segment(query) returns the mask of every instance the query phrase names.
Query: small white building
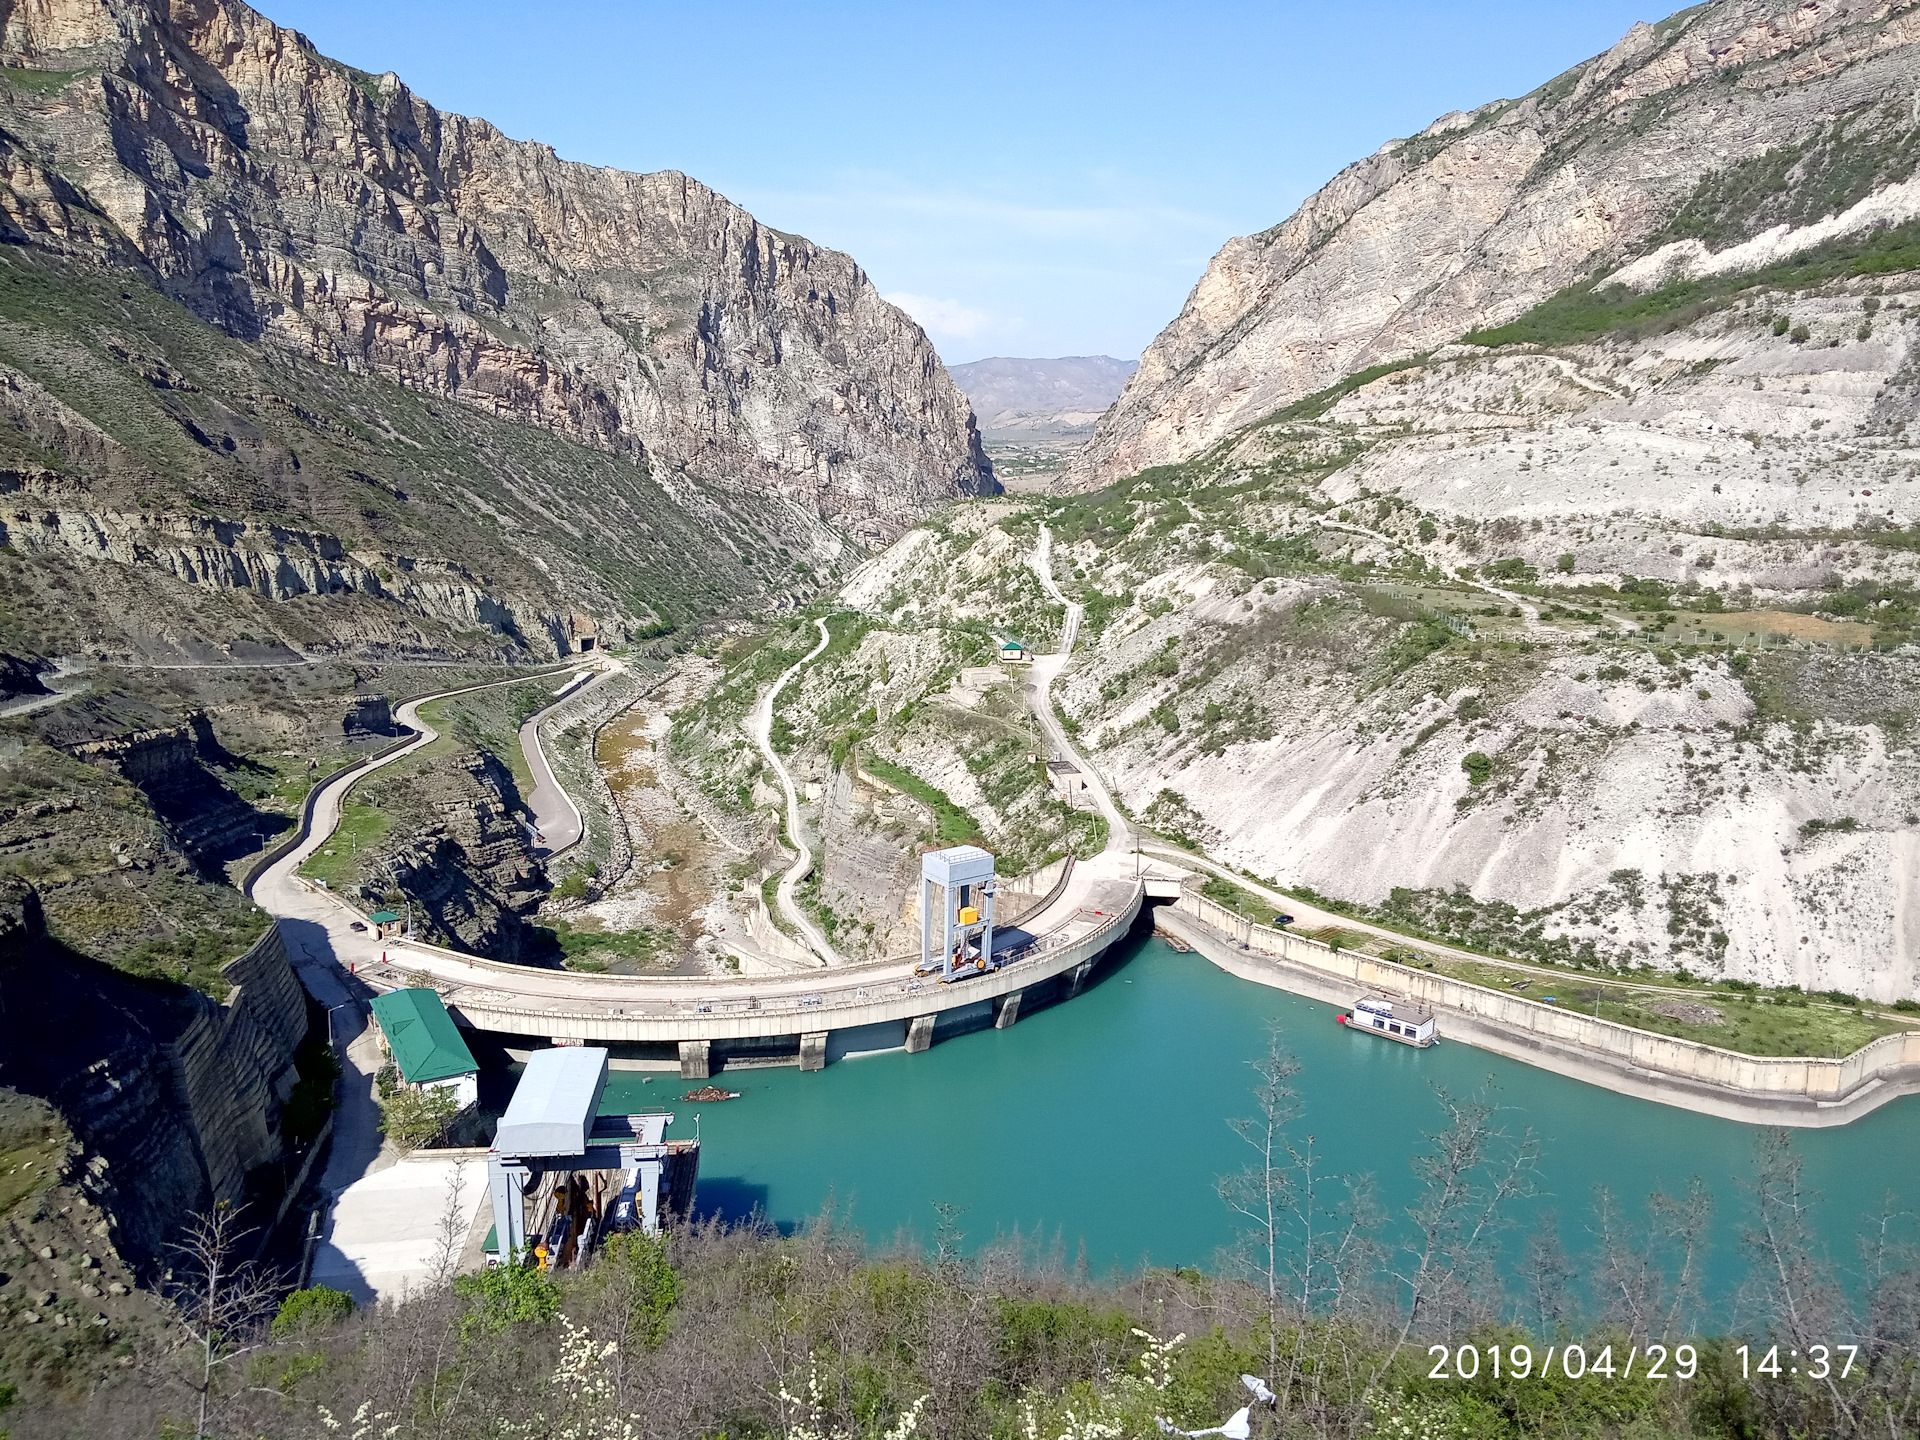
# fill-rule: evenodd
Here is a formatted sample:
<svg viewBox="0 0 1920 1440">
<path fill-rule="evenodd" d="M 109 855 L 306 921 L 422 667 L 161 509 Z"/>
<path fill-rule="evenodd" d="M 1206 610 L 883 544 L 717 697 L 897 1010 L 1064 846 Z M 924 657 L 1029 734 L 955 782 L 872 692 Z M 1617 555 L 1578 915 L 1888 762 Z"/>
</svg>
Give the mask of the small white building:
<svg viewBox="0 0 1920 1440">
<path fill-rule="evenodd" d="M 1403 999 L 1374 995 L 1357 1000 L 1351 1014 L 1338 1017 L 1348 1027 L 1421 1048 L 1432 1045 L 1435 1041 L 1436 1020 L 1433 1011 Z"/>
<path fill-rule="evenodd" d="M 439 1089 L 450 1093 L 460 1112 L 478 1102 L 477 1065 L 436 990 L 419 987 L 395 990 L 375 997 L 370 1008 L 383 1052 L 392 1058 L 405 1085 L 420 1089 Z"/>
<path fill-rule="evenodd" d="M 1055 794 L 1069 799 L 1088 789 L 1085 775 L 1073 762 L 1063 759 L 1055 759 L 1047 762 L 1048 778 L 1049 785 Z"/>
</svg>

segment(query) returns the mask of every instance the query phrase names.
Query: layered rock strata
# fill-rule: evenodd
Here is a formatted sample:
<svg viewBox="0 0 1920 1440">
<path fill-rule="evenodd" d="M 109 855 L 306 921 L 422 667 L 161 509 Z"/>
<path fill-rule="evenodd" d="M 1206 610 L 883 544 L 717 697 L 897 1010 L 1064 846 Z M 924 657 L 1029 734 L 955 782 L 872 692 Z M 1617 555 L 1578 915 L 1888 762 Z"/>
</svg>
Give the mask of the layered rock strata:
<svg viewBox="0 0 1920 1440">
<path fill-rule="evenodd" d="M 35 892 L 15 880 L 0 888 L 0 1021 L 10 1039 L 0 1050 L 0 1083 L 46 1100 L 58 1110 L 90 1156 L 83 1185 L 105 1211 L 102 1230 L 129 1261 L 158 1272 L 187 1218 L 219 1201 L 270 1206 L 282 1180 L 281 1110 L 297 1079 L 293 1057 L 308 1028 L 305 1001 L 276 928 L 226 969 L 232 987 L 224 1005 L 184 988 L 143 983 L 70 951 L 48 937 Z"/>
<path fill-rule="evenodd" d="M 42 0 L 7 12 L 0 58 L 18 74 L 4 101 L 5 228 L 13 240 L 148 270 L 166 291 L 224 330 L 387 378 L 697 477 L 733 482 L 796 499 L 849 528 L 889 533 L 943 499 L 993 486 L 968 407 L 918 326 L 881 298 L 851 258 L 767 227 L 698 181 L 673 172 L 638 175 L 562 161 L 549 146 L 510 140 L 486 122 L 437 111 L 392 75 L 368 76 L 319 55 L 307 40 L 231 0 L 165 5 L 137 0 Z"/>
</svg>

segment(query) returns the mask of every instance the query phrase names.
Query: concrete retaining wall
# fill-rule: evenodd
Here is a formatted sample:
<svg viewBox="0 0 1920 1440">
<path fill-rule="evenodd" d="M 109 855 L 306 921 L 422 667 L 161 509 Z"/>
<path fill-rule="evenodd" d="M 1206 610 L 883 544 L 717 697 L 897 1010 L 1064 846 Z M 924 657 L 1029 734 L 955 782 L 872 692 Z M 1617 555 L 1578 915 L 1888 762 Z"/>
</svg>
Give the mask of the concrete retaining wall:
<svg viewBox="0 0 1920 1440">
<path fill-rule="evenodd" d="M 1404 995 L 1444 1013 L 1443 1035 L 1616 1090 L 1755 1124 L 1840 1125 L 1902 1094 L 1920 1093 L 1920 1031 L 1885 1036 L 1844 1057 L 1755 1057 L 1683 1039 L 1664 1036 L 1351 951 L 1252 922 L 1196 893 L 1188 892 L 1161 914 L 1164 925 L 1224 968 L 1251 980 L 1345 1005 L 1373 988 Z M 1196 927 L 1180 924 L 1182 916 L 1201 922 Z"/>
</svg>

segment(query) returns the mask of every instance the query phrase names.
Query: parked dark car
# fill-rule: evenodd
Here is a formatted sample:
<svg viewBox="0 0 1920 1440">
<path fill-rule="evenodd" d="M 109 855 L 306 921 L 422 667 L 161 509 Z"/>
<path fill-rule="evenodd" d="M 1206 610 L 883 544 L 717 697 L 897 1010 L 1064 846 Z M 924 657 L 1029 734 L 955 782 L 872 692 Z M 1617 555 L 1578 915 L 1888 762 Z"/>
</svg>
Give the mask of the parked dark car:
<svg viewBox="0 0 1920 1440">
<path fill-rule="evenodd" d="M 1295 921 L 1292 915 L 1284 913 L 1278 913 L 1273 918 L 1273 925 L 1277 927 L 1283 927 L 1289 925 Z"/>
</svg>

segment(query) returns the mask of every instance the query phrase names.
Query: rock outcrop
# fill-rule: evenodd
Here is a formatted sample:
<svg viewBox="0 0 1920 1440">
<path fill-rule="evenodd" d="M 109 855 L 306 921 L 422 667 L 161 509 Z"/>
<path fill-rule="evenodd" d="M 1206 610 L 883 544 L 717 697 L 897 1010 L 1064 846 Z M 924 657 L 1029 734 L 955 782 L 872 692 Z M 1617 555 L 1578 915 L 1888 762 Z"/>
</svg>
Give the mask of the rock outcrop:
<svg viewBox="0 0 1920 1440">
<path fill-rule="evenodd" d="M 6 239 L 142 270 L 207 321 L 224 329 L 652 462 L 656 471 L 731 482 L 801 502 L 847 529 L 892 533 L 940 500 L 993 487 L 968 406 L 918 326 L 883 299 L 851 258 L 769 228 L 698 181 L 673 172 L 639 175 L 563 161 L 548 146 L 511 140 L 485 122 L 437 111 L 390 74 L 373 77 L 320 56 L 307 40 L 233 0 L 41 0 L 6 11 L 0 59 L 17 73 L 0 106 Z"/>
<path fill-rule="evenodd" d="M 221 748 L 204 713 L 195 712 L 179 725 L 136 731 L 112 738 L 75 744 L 68 751 L 76 758 L 116 773 L 142 793 L 178 848 L 203 869 L 216 870 L 220 863 L 260 849 L 263 836 L 288 826 L 287 817 L 256 811 L 210 767 L 233 759 Z"/>
<path fill-rule="evenodd" d="M 98 1231 L 134 1264 L 156 1271 L 168 1263 L 167 1247 L 187 1219 L 216 1201 L 271 1206 L 283 1181 L 281 1114 L 297 1078 L 293 1055 L 308 1029 L 305 1001 L 276 928 L 225 970 L 231 987 L 225 1005 L 180 986 L 138 981 L 62 946 L 48 936 L 34 890 L 11 879 L 0 884 L 0 1022 L 9 1038 L 0 1049 L 0 1084 L 46 1100 L 57 1109 L 89 1156 L 82 1186 L 106 1214 Z M 249 1220 L 272 1220 L 270 1207 Z"/>
<path fill-rule="evenodd" d="M 470 953 L 511 962 L 538 958 L 535 932 L 525 921 L 537 911 L 551 889 L 544 867 L 531 851 L 520 797 L 509 769 L 490 752 L 470 748 L 429 770 L 385 781 L 378 788 L 379 803 L 397 815 L 392 840 L 362 862 L 362 898 L 373 904 L 396 892 L 412 900 L 421 935 Z"/>
<path fill-rule="evenodd" d="M 1478 328 L 1506 323 L 1570 284 L 1595 278 L 1656 247 L 1688 239 L 1737 243 L 1779 224 L 1804 224 L 1910 177 L 1915 162 L 1913 92 L 1920 69 L 1920 8 L 1894 0 L 1839 0 L 1789 5 L 1773 0 L 1723 0 L 1633 28 L 1615 47 L 1521 98 L 1449 115 L 1346 169 L 1281 225 L 1224 246 L 1068 473 L 1070 488 L 1093 489 L 1153 466 L 1186 460 L 1253 422 L 1366 368 L 1434 350 Z"/>
<path fill-rule="evenodd" d="M 401 734 L 392 717 L 390 701 L 385 695 L 368 694 L 349 697 L 341 728 L 344 737 L 351 739 L 373 736 L 390 737 Z"/>
</svg>

